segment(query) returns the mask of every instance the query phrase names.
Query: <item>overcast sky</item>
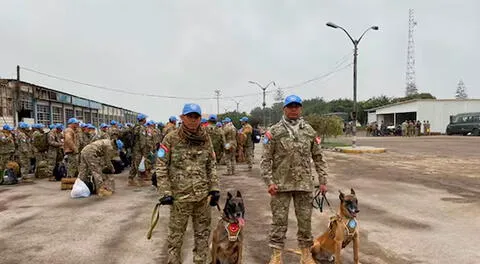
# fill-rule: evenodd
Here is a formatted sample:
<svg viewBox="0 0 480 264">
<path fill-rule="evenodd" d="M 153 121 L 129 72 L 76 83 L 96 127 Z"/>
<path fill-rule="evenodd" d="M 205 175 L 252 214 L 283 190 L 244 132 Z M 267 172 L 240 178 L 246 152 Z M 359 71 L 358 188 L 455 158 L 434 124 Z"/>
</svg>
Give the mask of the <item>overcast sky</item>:
<svg viewBox="0 0 480 264">
<path fill-rule="evenodd" d="M 352 98 L 352 44 L 342 31 L 326 27 L 325 22 L 332 21 L 344 27 L 357 37 L 369 26 L 378 25 L 381 30 L 369 32 L 359 45 L 358 76 L 358 99 L 362 100 L 382 94 L 389 96 L 403 96 L 405 92 L 405 80 L 408 27 L 408 9 L 413 7 L 418 24 L 415 29 L 416 67 L 417 86 L 420 92 L 429 92 L 440 98 L 453 98 L 458 81 L 462 78 L 470 98 L 480 98 L 480 76 L 478 72 L 480 32 L 480 0 L 376 0 L 326 1 L 312 0 L 294 1 L 268 0 L 216 1 L 150 0 L 136 1 L 68 0 L 48 1 L 0 0 L 0 77 L 14 79 L 16 65 L 67 78 L 117 89 L 149 94 L 188 97 L 192 99 L 171 99 L 123 94 L 56 80 L 22 70 L 22 80 L 148 114 L 153 120 L 164 121 L 170 115 L 179 114 L 185 102 L 198 102 L 206 113 L 216 113 L 217 105 L 214 99 L 193 99 L 214 97 L 214 90 L 219 89 L 225 97 L 237 96 L 261 92 L 260 88 L 247 82 L 251 80 L 264 84 L 274 79 L 280 87 L 294 87 L 286 90 L 285 94 L 296 94 L 304 98 L 323 97 L 328 100 L 338 98 Z M 261 106 L 261 94 L 236 98 L 242 111 L 249 111 L 256 106 Z M 220 99 L 220 111 L 236 109 L 236 103 L 231 99 Z M 295 85 L 332 72 L 329 76 L 304 85 Z M 274 94 L 267 94 L 267 105 L 272 105 Z"/>
</svg>

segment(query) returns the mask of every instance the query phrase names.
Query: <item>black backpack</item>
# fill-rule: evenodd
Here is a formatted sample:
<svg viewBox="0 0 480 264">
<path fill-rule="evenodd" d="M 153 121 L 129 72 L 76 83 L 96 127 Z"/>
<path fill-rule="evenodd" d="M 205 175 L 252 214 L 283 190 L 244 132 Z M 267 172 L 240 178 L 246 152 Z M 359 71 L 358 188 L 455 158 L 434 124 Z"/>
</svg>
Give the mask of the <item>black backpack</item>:
<svg viewBox="0 0 480 264">
<path fill-rule="evenodd" d="M 66 178 L 67 176 L 67 171 L 64 163 L 62 162 L 58 162 L 60 163 L 57 163 L 54 169 L 53 174 L 55 176 L 55 180 L 57 181 L 61 181 L 62 178 Z"/>
<path fill-rule="evenodd" d="M 261 138 L 261 134 L 259 129 L 255 128 L 254 128 L 252 133 L 251 135 L 253 143 L 259 143 Z"/>
<path fill-rule="evenodd" d="M 3 185 L 11 185 L 16 184 L 18 183 L 18 179 L 13 170 L 14 169 L 7 169 L 4 171 L 4 175 L 0 178 L 0 184 Z"/>
</svg>

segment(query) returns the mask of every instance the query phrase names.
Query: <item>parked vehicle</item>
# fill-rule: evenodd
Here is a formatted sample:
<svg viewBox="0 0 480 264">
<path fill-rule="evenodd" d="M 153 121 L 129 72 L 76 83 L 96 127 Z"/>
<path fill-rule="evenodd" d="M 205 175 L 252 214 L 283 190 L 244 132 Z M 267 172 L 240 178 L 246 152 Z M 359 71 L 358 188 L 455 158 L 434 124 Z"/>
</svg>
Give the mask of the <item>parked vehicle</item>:
<svg viewBox="0 0 480 264">
<path fill-rule="evenodd" d="M 468 135 L 470 134 L 476 136 L 480 136 L 480 112 L 474 112 L 470 113 L 463 113 L 452 116 L 450 116 L 450 122 L 446 129 L 446 134 L 449 135 L 457 134 Z"/>
</svg>

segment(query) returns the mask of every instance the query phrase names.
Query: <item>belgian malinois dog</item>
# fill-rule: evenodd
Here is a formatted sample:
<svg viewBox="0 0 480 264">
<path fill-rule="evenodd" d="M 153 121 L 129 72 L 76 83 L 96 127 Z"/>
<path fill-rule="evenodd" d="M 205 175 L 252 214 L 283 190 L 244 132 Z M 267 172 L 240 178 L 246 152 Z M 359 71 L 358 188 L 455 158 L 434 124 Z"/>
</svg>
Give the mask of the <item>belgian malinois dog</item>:
<svg viewBox="0 0 480 264">
<path fill-rule="evenodd" d="M 240 192 L 238 190 L 235 197 L 229 192 L 227 194 L 227 199 L 223 210 L 223 214 L 216 228 L 212 234 L 212 243 L 211 248 L 212 260 L 212 264 L 242 264 L 243 238 L 242 230 L 245 224 L 244 216 L 245 214 L 245 209 L 243 200 Z"/>
<path fill-rule="evenodd" d="M 352 188 L 350 194 L 346 195 L 340 191 L 339 200 L 340 198 L 340 206 L 337 215 L 331 217 L 328 230 L 319 237 L 315 239 L 314 244 L 311 249 L 313 259 L 315 259 L 317 263 L 329 263 L 342 264 L 340 250 L 344 248 L 353 240 L 353 258 L 355 264 L 359 264 L 359 234 L 358 223 L 356 219 L 357 213 L 359 213 L 358 202 L 355 192 Z"/>
</svg>

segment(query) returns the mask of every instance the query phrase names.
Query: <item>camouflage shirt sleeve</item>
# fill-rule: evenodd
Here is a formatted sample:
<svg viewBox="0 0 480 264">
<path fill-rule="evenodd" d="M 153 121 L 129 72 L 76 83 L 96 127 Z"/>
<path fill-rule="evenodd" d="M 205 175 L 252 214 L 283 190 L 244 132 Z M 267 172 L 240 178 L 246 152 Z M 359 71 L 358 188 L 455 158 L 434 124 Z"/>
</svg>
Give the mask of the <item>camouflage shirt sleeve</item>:
<svg viewBox="0 0 480 264">
<path fill-rule="evenodd" d="M 319 179 L 319 185 L 323 185 L 327 184 L 327 164 L 324 157 L 323 152 L 321 148 L 321 138 L 317 136 L 318 137 L 315 137 L 311 143 L 311 149 L 312 157 Z"/>
<path fill-rule="evenodd" d="M 267 131 L 264 136 L 263 144 L 264 150 L 261 159 L 260 168 L 261 166 L 261 171 L 263 179 L 267 186 L 274 184 L 273 179 L 272 171 L 274 151 L 275 140 L 273 136 L 271 135 L 270 131 Z"/>
<path fill-rule="evenodd" d="M 167 196 L 171 196 L 172 194 L 171 188 L 171 184 L 169 172 L 169 168 L 171 160 L 171 149 L 172 145 L 170 141 L 171 137 L 166 136 L 163 140 L 159 150 L 157 153 L 164 153 L 164 155 L 157 154 L 157 160 L 155 166 L 155 170 L 157 179 L 158 193 L 160 197 Z"/>
<path fill-rule="evenodd" d="M 210 191 L 219 191 L 219 181 L 216 169 L 216 156 L 213 146 L 212 142 L 209 140 L 208 145 L 209 143 L 209 147 L 208 147 L 210 155 L 208 156 L 206 172 L 210 180 Z"/>
<path fill-rule="evenodd" d="M 143 156 L 146 156 L 148 154 L 147 141 L 146 131 L 145 127 L 141 126 L 140 126 L 138 131 L 139 135 L 139 137 L 138 135 L 140 149 Z"/>
<path fill-rule="evenodd" d="M 48 133 L 48 143 L 50 146 L 57 147 L 62 147 L 63 145 L 63 143 L 57 141 L 54 133 Z"/>
</svg>

